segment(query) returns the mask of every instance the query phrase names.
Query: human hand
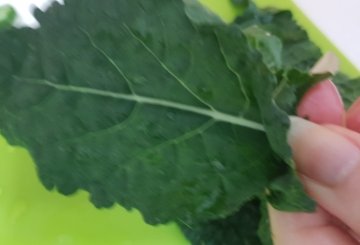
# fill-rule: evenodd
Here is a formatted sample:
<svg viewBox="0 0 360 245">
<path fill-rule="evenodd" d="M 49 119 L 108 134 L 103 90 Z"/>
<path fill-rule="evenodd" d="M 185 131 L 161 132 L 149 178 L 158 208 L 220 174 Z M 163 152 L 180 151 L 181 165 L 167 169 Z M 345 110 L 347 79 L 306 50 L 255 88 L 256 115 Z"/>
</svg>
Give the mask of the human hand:
<svg viewBox="0 0 360 245">
<path fill-rule="evenodd" d="M 297 117 L 292 117 L 288 140 L 292 148 L 297 170 L 307 192 L 319 204 L 315 213 L 288 213 L 269 208 L 273 237 L 275 245 L 318 245 L 347 245 L 360 244 L 360 151 L 360 133 L 336 125 L 319 125 Z M 360 98 L 347 113 L 346 125 L 351 125 L 354 130 L 360 126 Z M 328 115 L 324 117 L 320 116 L 319 123 L 327 123 L 328 118 L 323 122 L 321 120 L 337 115 Z M 331 110 L 326 110 L 331 113 Z"/>
<path fill-rule="evenodd" d="M 309 194 L 319 205 L 315 213 L 286 213 L 270 209 L 271 224 L 272 226 L 275 245 L 301 245 L 305 244 L 312 245 L 341 245 L 360 244 L 354 238 L 353 234 L 360 234 L 360 189 L 360 134 L 337 126 L 321 126 L 299 118 L 293 118 L 289 138 L 289 142 L 292 147 L 295 160 L 299 174 L 306 189 Z"/>
</svg>

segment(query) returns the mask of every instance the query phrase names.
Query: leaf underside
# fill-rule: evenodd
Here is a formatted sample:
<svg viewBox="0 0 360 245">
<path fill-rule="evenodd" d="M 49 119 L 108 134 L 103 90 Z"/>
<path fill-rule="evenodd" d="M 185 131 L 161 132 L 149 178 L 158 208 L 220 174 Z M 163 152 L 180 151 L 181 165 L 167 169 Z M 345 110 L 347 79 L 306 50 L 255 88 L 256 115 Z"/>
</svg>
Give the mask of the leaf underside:
<svg viewBox="0 0 360 245">
<path fill-rule="evenodd" d="M 49 190 L 55 188 L 63 194 L 70 194 L 79 189 L 88 191 L 94 204 L 98 207 L 108 207 L 118 202 L 125 207 L 139 209 L 148 223 L 163 223 L 171 220 L 198 221 L 227 216 L 237 210 L 240 205 L 260 193 L 279 172 L 282 167 L 270 146 L 266 135 L 259 103 L 267 103 L 272 100 L 269 92 L 276 81 L 272 73 L 259 61 L 260 55 L 249 47 L 247 40 L 236 25 L 226 25 L 215 18 L 212 23 L 208 16 L 205 21 L 193 22 L 184 10 L 184 3 L 178 0 L 136 1 L 94 1 L 65 1 L 65 5 L 54 4 L 47 12 L 36 11 L 35 15 L 42 26 L 38 29 L 11 29 L 0 33 L 0 86 L 0 124 L 1 132 L 11 144 L 22 146 L 29 150 L 36 163 L 40 179 Z M 276 107 L 272 105 L 265 106 L 276 114 Z M 260 84 L 270 84 L 262 89 Z M 255 66 L 259 74 L 253 73 Z"/>
<path fill-rule="evenodd" d="M 291 152 L 286 142 L 286 134 L 289 124 L 287 113 L 293 112 L 300 93 L 312 78 L 307 75 L 307 71 L 320 55 L 319 49 L 310 42 L 305 32 L 299 28 L 288 11 L 259 10 L 249 1 L 236 1 L 247 9 L 233 24 L 227 24 L 193 0 L 105 0 L 65 0 L 65 5 L 54 3 L 46 12 L 36 11 L 35 15 L 41 26 L 39 29 L 8 29 L 0 32 L 0 131 L 10 143 L 28 149 L 35 161 L 40 179 L 46 187 L 68 195 L 80 189 L 88 191 L 92 202 L 98 207 L 109 207 L 117 203 L 129 209 L 139 209 L 147 222 L 153 224 L 175 221 L 193 229 L 185 231 L 195 244 L 217 244 L 219 237 L 227 237 L 225 244 L 271 244 L 264 204 L 260 205 L 258 200 L 267 188 L 267 198 L 275 207 L 286 210 L 311 210 L 314 205 L 305 195 L 292 169 Z M 344 91 L 351 91 L 344 84 Z M 255 231 L 260 224 L 259 234 Z"/>
</svg>

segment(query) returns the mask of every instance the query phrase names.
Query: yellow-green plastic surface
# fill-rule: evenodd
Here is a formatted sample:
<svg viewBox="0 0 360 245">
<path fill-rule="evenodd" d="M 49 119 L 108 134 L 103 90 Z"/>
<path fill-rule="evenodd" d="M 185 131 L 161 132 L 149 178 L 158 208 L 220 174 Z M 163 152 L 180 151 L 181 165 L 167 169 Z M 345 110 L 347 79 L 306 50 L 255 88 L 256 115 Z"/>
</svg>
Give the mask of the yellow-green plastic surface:
<svg viewBox="0 0 360 245">
<path fill-rule="evenodd" d="M 54 192 L 48 192 L 41 184 L 36 175 L 35 166 L 27 152 L 23 149 L 9 146 L 4 139 L 0 137 L 0 245 L 7 245 L 185 245 L 189 244 L 176 225 L 172 224 L 153 227 L 144 223 L 140 214 L 136 211 L 129 212 L 118 206 L 108 210 L 99 210 L 92 206 L 88 200 L 88 195 L 82 191 L 70 197 L 66 197 Z M 311 38 L 325 51 L 334 51 L 341 57 L 343 71 L 353 76 L 360 74 L 295 6 L 291 1 L 283 0 L 259 0 L 258 3 L 262 6 L 271 4 L 272 6 L 291 9 L 294 13 L 296 18 L 309 32 Z M 233 7 L 229 0 L 200 0 L 206 5 L 228 21 L 232 20 L 240 10 Z"/>
</svg>

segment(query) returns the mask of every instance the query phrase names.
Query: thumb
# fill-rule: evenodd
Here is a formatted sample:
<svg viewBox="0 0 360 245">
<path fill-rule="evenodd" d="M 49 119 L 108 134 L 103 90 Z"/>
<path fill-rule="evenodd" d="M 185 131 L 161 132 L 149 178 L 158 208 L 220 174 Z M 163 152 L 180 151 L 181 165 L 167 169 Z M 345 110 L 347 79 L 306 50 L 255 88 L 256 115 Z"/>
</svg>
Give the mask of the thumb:
<svg viewBox="0 0 360 245">
<path fill-rule="evenodd" d="M 351 228 L 355 233 L 360 234 L 360 197 L 358 194 L 360 190 L 360 134 L 345 129 L 339 130 L 333 130 L 329 128 L 315 124 L 300 118 L 294 117 L 291 120 L 291 126 L 288 137 L 288 141 L 292 148 L 297 170 L 309 195 L 322 207 L 330 213 L 338 218 Z"/>
</svg>

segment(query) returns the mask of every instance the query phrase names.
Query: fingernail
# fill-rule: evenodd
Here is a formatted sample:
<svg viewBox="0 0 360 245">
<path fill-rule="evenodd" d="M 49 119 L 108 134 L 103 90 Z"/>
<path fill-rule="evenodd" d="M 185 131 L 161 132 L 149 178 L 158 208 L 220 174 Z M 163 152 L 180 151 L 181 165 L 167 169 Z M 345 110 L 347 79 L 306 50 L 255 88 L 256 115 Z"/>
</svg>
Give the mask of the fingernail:
<svg viewBox="0 0 360 245">
<path fill-rule="evenodd" d="M 360 163 L 360 151 L 358 147 L 342 136 L 323 127 L 300 118 L 292 117 L 291 120 L 291 126 L 288 135 L 288 141 L 292 148 L 293 152 L 293 156 L 296 163 L 296 167 L 299 172 L 321 184 L 327 186 L 333 186 L 338 184 L 348 177 L 356 166 Z"/>
</svg>

